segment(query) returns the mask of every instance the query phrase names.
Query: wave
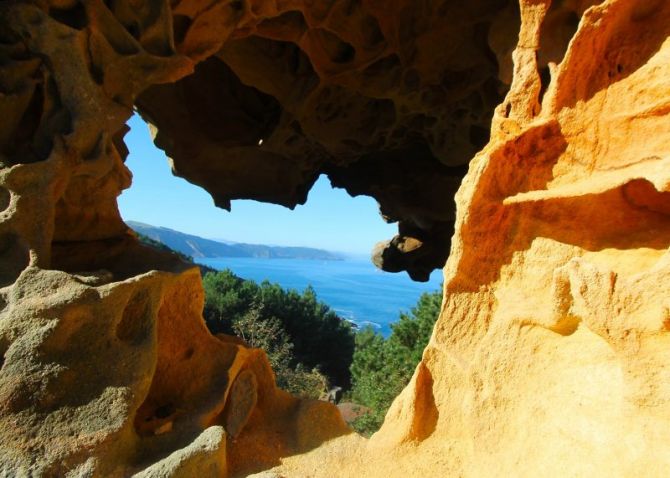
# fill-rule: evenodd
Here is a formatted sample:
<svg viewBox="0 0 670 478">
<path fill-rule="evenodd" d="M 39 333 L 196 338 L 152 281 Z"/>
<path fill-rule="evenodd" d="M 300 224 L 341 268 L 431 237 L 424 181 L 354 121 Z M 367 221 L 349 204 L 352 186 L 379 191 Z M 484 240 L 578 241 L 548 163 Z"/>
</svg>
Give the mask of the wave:
<svg viewBox="0 0 670 478">
<path fill-rule="evenodd" d="M 382 325 L 376 322 L 363 320 L 365 321 L 357 321 L 355 322 L 358 326 L 362 328 L 366 326 L 370 326 L 376 329 L 382 329 Z"/>
</svg>

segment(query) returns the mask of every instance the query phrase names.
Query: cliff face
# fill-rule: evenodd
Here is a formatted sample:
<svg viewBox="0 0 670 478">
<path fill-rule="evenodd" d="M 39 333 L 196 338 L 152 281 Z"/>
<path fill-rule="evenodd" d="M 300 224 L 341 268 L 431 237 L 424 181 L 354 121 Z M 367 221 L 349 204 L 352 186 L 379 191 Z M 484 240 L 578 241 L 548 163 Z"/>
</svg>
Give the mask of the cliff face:
<svg viewBox="0 0 670 478">
<path fill-rule="evenodd" d="M 541 58 L 545 39 L 543 25 L 551 25 L 552 10 L 538 2 L 522 3 L 522 25 L 511 91 L 494 116 L 491 143 L 475 157 L 457 196 L 458 214 L 452 252 L 445 270 L 445 298 L 441 317 L 413 382 L 396 402 L 375 442 L 388 446 L 408 439 L 421 441 L 422 455 L 445 457 L 450 471 L 470 476 L 535 476 L 541 472 L 556 476 L 664 476 L 670 469 L 670 457 L 664 444 L 670 437 L 669 301 L 670 239 L 668 163 L 670 149 L 670 2 L 605 2 L 585 12 L 559 66 L 550 65 L 551 80 L 547 86 L 538 74 L 535 58 Z M 428 438 L 414 430 L 430 430 Z"/>
<path fill-rule="evenodd" d="M 241 476 L 275 467 L 276 476 L 666 476 L 670 467 L 670 336 L 670 216 L 670 3 L 664 0 L 419 2 L 197 1 L 96 1 L 4 1 L 0 6 L 0 438 L 0 471 L 11 476 Z M 119 216 L 115 197 L 130 184 L 122 137 L 134 104 L 155 127 L 156 143 L 170 155 L 176 173 L 208 189 L 223 208 L 234 198 L 248 197 L 295 206 L 322 172 L 351 193 L 375 196 L 386 219 L 399 221 L 399 236 L 377 248 L 375 261 L 387 270 L 405 270 L 419 280 L 446 260 L 444 308 L 414 378 L 392 407 L 382 428 L 369 442 L 349 433 L 333 406 L 298 400 L 278 390 L 263 353 L 208 334 L 201 317 L 203 297 L 198 271 L 140 245 Z"/>
</svg>

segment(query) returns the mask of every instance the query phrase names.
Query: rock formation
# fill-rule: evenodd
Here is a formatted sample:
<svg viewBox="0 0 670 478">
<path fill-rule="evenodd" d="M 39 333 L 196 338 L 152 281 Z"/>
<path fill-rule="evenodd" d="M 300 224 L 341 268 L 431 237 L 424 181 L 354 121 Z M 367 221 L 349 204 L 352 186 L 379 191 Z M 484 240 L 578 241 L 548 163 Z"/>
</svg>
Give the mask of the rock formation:
<svg viewBox="0 0 670 478">
<path fill-rule="evenodd" d="M 666 476 L 670 470 L 670 255 L 670 25 L 670 2 L 663 0 L 378 1 L 374 0 L 11 0 L 0 3 L 0 472 L 4 476 L 288 476 L 292 477 L 497 476 Z M 302 202 L 320 173 L 350 193 L 375 196 L 385 219 L 398 222 L 399 235 L 376 248 L 374 261 L 388 271 L 405 270 L 418 281 L 446 261 L 443 311 L 411 383 L 395 401 L 381 430 L 367 441 L 350 432 L 332 404 L 297 399 L 277 389 L 264 353 L 208 333 L 201 318 L 203 294 L 198 270 L 169 255 L 142 247 L 119 216 L 115 197 L 131 183 L 123 137 L 134 107 L 153 125 L 157 145 L 169 154 L 175 173 L 206 188 L 222 208 L 236 198 L 253 198 L 292 207 Z"/>
</svg>

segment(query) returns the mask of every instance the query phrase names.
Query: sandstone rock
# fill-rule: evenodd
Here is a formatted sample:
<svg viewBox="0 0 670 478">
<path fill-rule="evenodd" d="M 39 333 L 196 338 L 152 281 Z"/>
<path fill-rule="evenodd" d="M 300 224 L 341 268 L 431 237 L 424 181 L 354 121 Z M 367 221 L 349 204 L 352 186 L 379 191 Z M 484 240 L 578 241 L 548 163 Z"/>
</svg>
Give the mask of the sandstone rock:
<svg viewBox="0 0 670 478">
<path fill-rule="evenodd" d="M 226 423 L 225 427 L 230 436 L 237 437 L 246 424 L 257 402 L 257 385 L 255 375 L 251 372 L 247 370 L 241 372 L 236 378 L 229 393 L 228 403 L 226 413 Z"/>
<path fill-rule="evenodd" d="M 487 142 L 493 109 L 502 99 L 507 88 L 498 78 L 497 66 L 488 43 L 487 30 L 507 1 L 481 0 L 477 2 L 293 2 L 258 2 L 246 7 L 236 29 L 216 54 L 196 66 L 195 73 L 175 83 L 151 86 L 136 101 L 142 115 L 155 126 L 156 142 L 171 158 L 174 173 L 206 188 L 220 207 L 230 208 L 230 199 L 253 198 L 294 207 L 305 202 L 308 190 L 320 174 L 327 174 L 334 186 L 344 188 L 352 195 L 367 194 L 378 200 L 385 220 L 398 221 L 400 238 L 409 230 L 424 243 L 414 254 L 405 254 L 392 240 L 389 253 L 378 261 L 388 271 L 407 270 L 416 280 L 427 280 L 426 272 L 444 266 L 453 229 L 454 207 L 452 200 L 471 156 Z M 225 39 L 229 32 L 223 29 L 220 36 Z"/>
<path fill-rule="evenodd" d="M 225 445 L 225 433 L 221 427 L 209 427 L 188 446 L 173 453 L 166 458 L 152 465 L 141 472 L 134 474 L 133 478 L 189 478 L 197 475 L 206 476 L 226 476 Z"/>
<path fill-rule="evenodd" d="M 103 1 L 43 0 L 0 3 L 0 474 L 4 476 L 245 476 L 261 473 L 285 477 L 568 476 L 667 476 L 670 469 L 669 283 L 670 209 L 670 3 L 663 0 L 562 0 L 393 2 L 365 1 Z M 446 259 L 444 308 L 412 381 L 391 406 L 382 429 L 368 441 L 351 433 L 332 404 L 299 400 L 278 389 L 264 352 L 211 336 L 202 320 L 203 293 L 198 269 L 139 244 L 120 218 L 115 197 L 131 183 L 123 137 L 134 105 L 153 124 L 157 144 L 171 156 L 174 172 L 208 189 L 222 208 L 232 199 L 245 197 L 296 206 L 320 173 L 350 193 L 375 196 L 385 220 L 398 221 L 399 235 L 374 250 L 378 265 L 423 279 Z"/>
</svg>

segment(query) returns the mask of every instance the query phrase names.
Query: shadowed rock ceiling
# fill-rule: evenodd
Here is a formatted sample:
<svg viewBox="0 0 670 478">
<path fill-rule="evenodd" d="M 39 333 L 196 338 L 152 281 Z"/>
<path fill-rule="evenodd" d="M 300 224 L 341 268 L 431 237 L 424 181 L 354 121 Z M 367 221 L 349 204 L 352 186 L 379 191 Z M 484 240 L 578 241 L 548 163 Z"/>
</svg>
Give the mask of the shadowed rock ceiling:
<svg viewBox="0 0 670 478">
<path fill-rule="evenodd" d="M 69 36 L 70 48 L 82 49 L 83 57 L 67 57 L 67 51 L 53 51 L 55 62 L 64 71 L 74 71 L 85 63 L 87 78 L 70 94 L 100 97 L 91 87 L 100 85 L 108 98 L 107 118 L 124 116 L 132 104 L 155 128 L 156 144 L 169 154 L 174 173 L 208 190 L 219 207 L 229 208 L 232 199 L 254 199 L 294 207 L 305 202 L 309 190 L 320 174 L 327 174 L 333 186 L 346 189 L 351 195 L 370 195 L 378 201 L 383 220 L 398 223 L 398 236 L 376 245 L 372 260 L 385 271 L 407 271 L 414 280 L 427 280 L 431 271 L 444 265 L 449 251 L 455 212 L 454 195 L 473 155 L 488 142 L 493 109 L 503 100 L 512 78 L 512 51 L 518 41 L 519 7 L 515 1 L 483 0 L 476 2 L 426 1 L 417 2 L 341 1 L 224 2 L 172 1 L 169 7 L 163 2 L 83 2 L 65 0 L 48 3 L 49 23 L 59 24 L 41 36 L 41 41 L 55 44 L 55 36 Z M 65 134 L 87 115 L 85 106 L 64 106 L 53 77 L 13 40 L 19 33 L 7 28 L 6 55 L 35 70 L 32 87 L 23 88 L 21 103 L 14 102 L 20 122 L 7 130 L 17 133 L 3 146 L 7 157 L 31 161 L 49 156 L 52 134 Z M 546 82 L 549 62 L 559 62 L 581 14 L 590 2 L 558 1 L 548 14 L 537 61 Z M 79 134 L 90 158 L 99 156 L 103 147 L 116 149 L 124 158 L 123 129 L 103 135 L 98 124 Z"/>
<path fill-rule="evenodd" d="M 516 40 L 512 37 L 493 45 L 497 30 L 518 28 L 518 9 L 513 2 L 490 0 L 478 2 L 365 2 L 333 1 L 263 2 L 249 6 L 239 2 L 238 23 L 227 41 L 215 54 L 196 66 L 194 73 L 175 83 L 150 87 L 136 100 L 140 111 L 157 129 L 156 142 L 172 159 L 175 173 L 209 190 L 218 206 L 229 208 L 231 199 L 256 199 L 294 207 L 305 202 L 310 188 L 320 174 L 327 174 L 334 186 L 346 189 L 352 195 L 366 194 L 378 200 L 383 220 L 399 223 L 399 235 L 376 248 L 374 261 L 387 271 L 407 270 L 415 280 L 426 280 L 433 269 L 444 266 L 453 229 L 455 205 L 452 198 L 472 156 L 487 142 L 493 109 L 504 98 L 510 78 L 509 65 L 499 67 L 496 51 L 504 63 Z M 177 8 L 174 28 L 176 37 L 188 43 L 193 25 L 191 12 Z"/>
</svg>

